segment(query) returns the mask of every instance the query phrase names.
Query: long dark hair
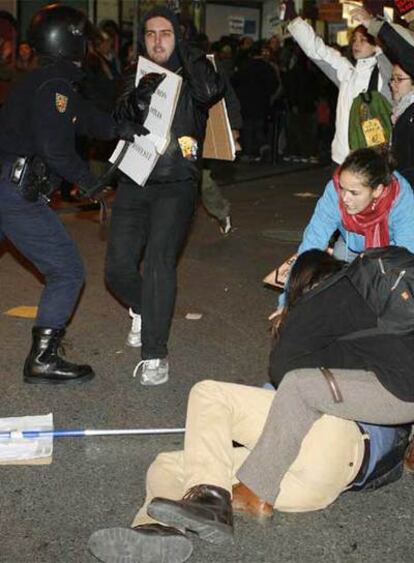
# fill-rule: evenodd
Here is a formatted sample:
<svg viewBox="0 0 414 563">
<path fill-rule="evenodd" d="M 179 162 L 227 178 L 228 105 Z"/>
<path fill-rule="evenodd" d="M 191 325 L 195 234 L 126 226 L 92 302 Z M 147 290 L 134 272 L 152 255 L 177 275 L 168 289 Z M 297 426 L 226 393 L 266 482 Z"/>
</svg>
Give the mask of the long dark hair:
<svg viewBox="0 0 414 563">
<path fill-rule="evenodd" d="M 311 249 L 300 254 L 293 266 L 290 273 L 289 281 L 287 291 L 287 304 L 282 314 L 274 320 L 273 331 L 273 335 L 277 337 L 278 332 L 290 311 L 305 294 L 324 280 L 341 270 L 346 263 L 325 252 L 318 249 Z"/>
</svg>

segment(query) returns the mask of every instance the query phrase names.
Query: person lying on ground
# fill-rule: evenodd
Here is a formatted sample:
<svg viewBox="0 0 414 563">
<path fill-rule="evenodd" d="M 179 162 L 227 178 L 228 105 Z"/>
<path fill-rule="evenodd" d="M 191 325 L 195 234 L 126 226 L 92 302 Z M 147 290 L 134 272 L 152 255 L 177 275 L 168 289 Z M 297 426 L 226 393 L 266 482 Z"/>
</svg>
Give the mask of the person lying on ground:
<svg viewBox="0 0 414 563">
<path fill-rule="evenodd" d="M 312 425 L 325 414 L 376 425 L 409 424 L 414 420 L 414 379 L 412 373 L 414 357 L 414 315 L 405 315 L 410 312 L 412 287 L 404 281 L 414 269 L 414 256 L 404 248 L 390 247 L 384 249 L 371 249 L 344 270 L 325 280 L 315 288 L 311 278 L 309 284 L 311 288 L 288 312 L 281 326 L 278 344 L 271 357 L 271 380 L 278 387 L 264 429 L 258 442 L 236 476 L 262 500 L 272 504 L 279 493 L 282 479 L 290 465 L 296 457 L 302 442 Z M 309 253 L 300 255 L 292 270 L 292 279 L 305 267 Z M 385 319 L 377 307 L 388 311 L 387 301 L 397 303 L 392 316 Z M 389 266 L 397 257 L 407 268 L 398 272 Z M 366 276 L 369 270 L 364 269 L 369 259 L 375 266 L 369 280 Z M 402 332 L 403 321 L 407 323 Z"/>
<path fill-rule="evenodd" d="M 161 453 L 150 466 L 147 475 L 145 500 L 134 519 L 130 528 L 112 528 L 100 530 L 91 535 L 88 546 L 91 551 L 101 562 L 120 562 L 127 553 L 131 562 L 144 560 L 149 563 L 164 561 L 175 563 L 186 561 L 192 553 L 192 543 L 184 531 L 190 530 L 209 543 L 228 544 L 233 538 L 233 511 L 242 512 L 261 518 L 271 517 L 274 509 L 279 511 L 302 512 L 322 509 L 330 505 L 346 490 L 358 490 L 371 487 L 376 488 L 399 477 L 401 473 L 402 459 L 409 431 L 403 427 L 390 428 L 364 425 L 330 415 L 321 416 L 309 429 L 301 444 L 296 456 L 287 466 L 277 495 L 269 502 L 261 502 L 243 483 L 238 483 L 237 472 L 248 458 L 250 452 L 258 443 L 273 403 L 277 399 L 278 391 L 217 381 L 201 381 L 193 387 L 188 402 L 184 451 Z M 343 265 L 322 251 L 314 259 L 306 260 L 304 273 L 297 265 L 292 274 L 295 299 L 305 294 L 323 278 L 340 270 Z M 234 448 L 233 441 L 243 446 Z M 269 459 L 273 460 L 272 452 L 268 451 Z M 296 271 L 299 275 L 295 284 Z"/>
</svg>

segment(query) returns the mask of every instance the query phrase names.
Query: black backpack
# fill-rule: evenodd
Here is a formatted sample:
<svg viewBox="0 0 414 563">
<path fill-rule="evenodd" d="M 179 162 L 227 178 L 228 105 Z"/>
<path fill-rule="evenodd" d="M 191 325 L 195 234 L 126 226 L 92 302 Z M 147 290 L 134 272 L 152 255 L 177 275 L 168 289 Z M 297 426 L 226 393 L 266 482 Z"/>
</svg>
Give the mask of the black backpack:
<svg viewBox="0 0 414 563">
<path fill-rule="evenodd" d="M 414 331 L 414 255 L 405 248 L 394 246 L 379 248 L 369 249 L 360 254 L 347 268 L 328 281 L 329 286 L 343 276 L 346 276 L 367 304 L 376 315 L 378 320 L 377 328 L 365 330 L 357 334 L 361 336 L 377 333 L 406 334 Z"/>
</svg>

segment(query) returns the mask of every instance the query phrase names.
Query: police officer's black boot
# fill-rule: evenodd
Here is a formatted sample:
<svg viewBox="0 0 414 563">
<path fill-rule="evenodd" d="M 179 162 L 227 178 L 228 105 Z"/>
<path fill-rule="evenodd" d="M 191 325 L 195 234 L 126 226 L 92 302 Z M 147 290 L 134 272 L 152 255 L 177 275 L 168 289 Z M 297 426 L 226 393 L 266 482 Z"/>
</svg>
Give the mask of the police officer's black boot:
<svg viewBox="0 0 414 563">
<path fill-rule="evenodd" d="M 33 327 L 32 332 L 33 340 L 31 349 L 24 366 L 24 379 L 25 383 L 44 384 L 82 383 L 91 379 L 95 376 L 92 368 L 88 365 L 79 365 L 68 362 L 61 358 L 58 354 L 58 347 L 64 335 L 64 329 L 56 329 L 40 327 Z"/>
</svg>

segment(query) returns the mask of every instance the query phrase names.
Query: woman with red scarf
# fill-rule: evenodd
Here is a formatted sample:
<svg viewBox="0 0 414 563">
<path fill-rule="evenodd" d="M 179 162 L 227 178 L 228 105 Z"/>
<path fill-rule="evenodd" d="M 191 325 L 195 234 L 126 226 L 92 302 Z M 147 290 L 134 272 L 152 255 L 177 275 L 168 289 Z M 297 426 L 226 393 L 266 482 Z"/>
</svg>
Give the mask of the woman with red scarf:
<svg viewBox="0 0 414 563">
<path fill-rule="evenodd" d="M 333 178 L 327 185 L 304 232 L 303 239 L 298 250 L 298 255 L 309 249 L 326 249 L 333 234 L 339 230 L 339 237 L 334 247 L 334 256 L 348 262 L 365 249 L 393 245 L 404 247 L 414 254 L 414 193 L 409 183 L 397 172 L 392 172 L 387 156 L 371 148 L 366 148 L 353 151 L 335 172 Z M 279 297 L 279 306 L 285 306 L 285 293 Z"/>
</svg>

